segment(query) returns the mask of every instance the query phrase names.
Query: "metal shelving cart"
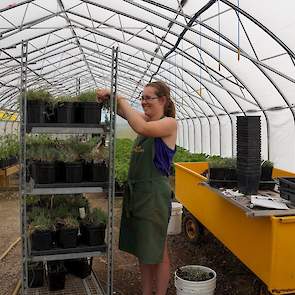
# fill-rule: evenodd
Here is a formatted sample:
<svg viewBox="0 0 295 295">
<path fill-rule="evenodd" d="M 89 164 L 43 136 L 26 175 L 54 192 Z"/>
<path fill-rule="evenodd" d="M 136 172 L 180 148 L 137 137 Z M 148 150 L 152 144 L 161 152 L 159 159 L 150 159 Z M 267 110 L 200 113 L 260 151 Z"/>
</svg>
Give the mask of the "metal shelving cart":
<svg viewBox="0 0 295 295">
<path fill-rule="evenodd" d="M 40 261 L 44 262 L 48 261 L 81 258 L 88 258 L 102 255 L 107 255 L 107 284 L 106 289 L 102 287 L 93 271 L 90 276 L 83 280 L 73 277 L 66 283 L 65 294 L 113 294 L 113 234 L 114 218 L 113 214 L 114 208 L 114 164 L 115 142 L 116 108 L 115 98 L 117 87 L 117 75 L 118 49 L 113 47 L 112 52 L 111 85 L 110 114 L 110 120 L 108 124 L 102 124 L 98 126 L 82 126 L 78 124 L 74 124 L 67 126 L 64 124 L 49 124 L 27 126 L 27 102 L 26 98 L 27 82 L 28 46 L 27 42 L 22 42 L 21 69 L 21 89 L 20 112 L 20 182 L 19 186 L 20 200 L 20 216 L 22 247 L 22 274 L 21 281 L 22 283 L 21 294 L 25 295 L 30 294 L 48 294 L 47 288 L 41 288 L 36 290 L 28 288 L 28 262 Z M 106 191 L 108 194 L 108 211 L 107 234 L 107 241 L 106 245 L 65 249 L 56 249 L 45 251 L 30 251 L 27 224 L 26 199 L 26 195 L 42 195 L 92 193 L 96 193 Z M 102 187 L 98 183 L 95 185 L 71 186 L 65 187 L 60 185 L 50 186 L 38 186 L 33 183 L 27 183 L 26 170 L 26 141 L 25 137 L 27 132 L 38 134 L 42 133 L 49 134 L 103 134 L 108 137 L 109 155 L 109 177 L 107 189 Z"/>
</svg>

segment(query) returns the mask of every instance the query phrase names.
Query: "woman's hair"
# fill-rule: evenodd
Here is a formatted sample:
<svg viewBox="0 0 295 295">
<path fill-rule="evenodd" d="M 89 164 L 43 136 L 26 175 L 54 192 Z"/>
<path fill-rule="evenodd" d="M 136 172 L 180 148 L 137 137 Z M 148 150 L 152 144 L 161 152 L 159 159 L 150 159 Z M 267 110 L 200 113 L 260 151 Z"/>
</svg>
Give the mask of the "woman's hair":
<svg viewBox="0 0 295 295">
<path fill-rule="evenodd" d="M 145 87 L 152 87 L 156 89 L 156 95 L 160 97 L 164 96 L 166 97 L 166 101 L 164 107 L 164 115 L 168 117 L 173 117 L 174 119 L 176 114 L 174 102 L 172 100 L 170 96 L 170 89 L 168 85 L 165 82 L 161 81 L 154 81 L 156 82 L 151 82 L 146 85 Z"/>
</svg>

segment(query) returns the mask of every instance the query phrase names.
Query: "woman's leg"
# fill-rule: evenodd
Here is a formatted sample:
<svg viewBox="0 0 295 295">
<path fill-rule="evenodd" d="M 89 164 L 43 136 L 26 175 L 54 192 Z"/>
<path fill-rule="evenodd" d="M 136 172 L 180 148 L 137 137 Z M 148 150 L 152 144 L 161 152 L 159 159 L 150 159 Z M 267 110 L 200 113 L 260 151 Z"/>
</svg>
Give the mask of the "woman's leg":
<svg viewBox="0 0 295 295">
<path fill-rule="evenodd" d="M 167 290 L 168 288 L 170 277 L 170 263 L 168 251 L 167 240 L 165 243 L 164 249 L 163 260 L 159 265 L 158 263 L 155 267 L 156 274 L 155 272 L 156 278 L 156 295 L 166 295 Z"/>
<path fill-rule="evenodd" d="M 153 285 L 155 274 L 155 265 L 151 264 L 142 264 L 140 263 L 141 278 L 142 286 L 142 294 L 145 295 L 152 295 L 153 293 Z"/>
</svg>

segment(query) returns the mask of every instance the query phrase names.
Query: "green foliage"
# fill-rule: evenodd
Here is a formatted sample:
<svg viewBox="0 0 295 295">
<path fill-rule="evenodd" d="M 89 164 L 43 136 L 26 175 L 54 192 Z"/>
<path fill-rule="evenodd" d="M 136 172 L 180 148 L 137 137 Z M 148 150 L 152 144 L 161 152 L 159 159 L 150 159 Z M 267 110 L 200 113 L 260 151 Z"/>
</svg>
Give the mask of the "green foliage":
<svg viewBox="0 0 295 295">
<path fill-rule="evenodd" d="M 98 208 L 94 208 L 85 218 L 83 221 L 83 224 L 88 224 L 95 225 L 97 226 L 102 224 L 106 224 L 107 220 L 107 215 L 102 209 Z"/>
<path fill-rule="evenodd" d="M 223 158 L 219 156 L 213 156 L 208 159 L 209 164 L 209 168 L 223 168 L 232 169 L 236 169 L 236 167 L 237 163 L 236 158 Z"/>
<path fill-rule="evenodd" d="M 77 102 L 78 100 L 78 98 L 74 96 L 66 95 L 68 96 L 59 96 L 54 98 L 52 102 L 54 104 L 56 104 L 66 102 Z"/>
<path fill-rule="evenodd" d="M 226 165 L 224 159 L 220 157 L 217 157 L 213 158 L 213 157 L 208 160 L 209 166 L 209 168 L 225 168 Z"/>
<path fill-rule="evenodd" d="M 176 148 L 176 152 L 173 159 L 173 163 L 174 163 L 179 162 L 206 162 L 208 157 L 209 156 L 203 153 L 191 153 L 187 150 L 181 147 L 177 146 Z M 174 164 L 173 164 L 172 169 L 172 175 L 176 174 L 175 173 L 175 171 Z"/>
<path fill-rule="evenodd" d="M 60 150 L 57 157 L 57 160 L 63 162 L 67 163 L 71 163 L 79 161 L 80 159 L 78 154 L 72 150 L 67 146 L 67 148 L 65 149 Z"/>
<path fill-rule="evenodd" d="M 176 162 L 206 162 L 208 157 L 206 154 L 202 153 L 191 153 L 187 150 L 181 147 L 177 146 L 175 155 L 174 156 L 173 161 Z"/>
<path fill-rule="evenodd" d="M 70 162 L 75 162 L 84 159 L 93 160 L 94 156 L 92 152 L 95 148 L 97 144 L 97 138 L 92 138 L 85 141 L 81 140 L 81 138 L 73 136 L 66 139 L 59 139 L 53 138 L 47 135 L 31 135 L 26 137 L 27 143 L 27 158 L 33 160 L 52 161 L 56 160 L 69 163 Z M 106 157 L 106 152 L 102 150 L 99 150 L 99 154 L 95 157 L 105 159 L 108 155 L 108 153 Z"/>
<path fill-rule="evenodd" d="M 53 224 L 49 216 L 45 213 L 41 211 L 40 210 L 39 214 L 34 215 L 34 213 L 32 213 L 32 221 L 30 225 L 30 230 L 32 234 L 35 231 L 44 231 L 53 230 Z M 35 210 L 34 212 L 36 212 Z"/>
<path fill-rule="evenodd" d="M 36 90 L 30 89 L 27 93 L 27 100 L 30 101 L 36 101 L 36 100 L 40 101 L 49 102 L 52 98 L 52 96 L 47 90 L 43 89 Z"/>
<path fill-rule="evenodd" d="M 30 212 L 29 211 L 27 215 L 28 219 L 28 222 L 31 222 L 40 216 L 44 216 L 48 217 L 49 215 L 47 210 L 46 209 L 35 206 L 35 208 L 34 206 Z"/>
<path fill-rule="evenodd" d="M 225 163 L 225 167 L 229 169 L 236 169 L 237 165 L 237 159 L 235 158 L 224 158 Z"/>
<path fill-rule="evenodd" d="M 199 268 L 188 268 L 184 269 L 178 268 L 176 272 L 177 276 L 187 281 L 204 281 L 212 279 L 214 276 L 213 272 L 208 272 L 203 270 Z"/>
<path fill-rule="evenodd" d="M 96 102 L 96 91 L 94 90 L 91 90 L 83 92 L 77 96 L 78 101 L 83 102 Z"/>
<path fill-rule="evenodd" d="M 40 197 L 33 195 L 28 195 L 26 198 L 26 205 L 29 206 L 38 206 L 39 204 Z"/>
<path fill-rule="evenodd" d="M 58 156 L 58 152 L 56 148 L 57 139 L 52 139 L 50 136 L 41 134 L 43 135 L 31 135 L 26 137 L 27 147 L 27 158 L 31 160 L 40 160 L 49 162 L 54 161 L 56 160 Z"/>
<path fill-rule="evenodd" d="M 63 219 L 63 227 L 69 229 L 78 229 L 79 227 L 79 223 L 77 219 L 73 217 L 70 216 Z"/>
<path fill-rule="evenodd" d="M 79 208 L 80 208 L 84 207 L 85 209 L 86 214 L 89 213 L 89 203 L 86 197 L 85 197 L 81 194 L 77 194 L 73 195 L 66 195 L 68 196 L 60 195 L 56 195 L 53 197 L 52 208 L 52 215 L 53 219 L 57 220 L 58 219 L 63 219 L 69 216 L 74 218 L 77 219 L 79 218 Z"/>
<path fill-rule="evenodd" d="M 262 168 L 266 167 L 273 168 L 274 167 L 274 163 L 272 161 L 266 160 L 262 162 L 261 166 Z"/>
<path fill-rule="evenodd" d="M 115 173 L 116 181 L 121 185 L 125 182 L 127 181 L 129 166 L 131 152 L 133 144 L 133 141 L 129 139 L 117 139 L 116 142 L 115 163 Z"/>
<path fill-rule="evenodd" d="M 0 136 L 0 160 L 4 160 L 8 159 L 12 157 L 18 157 L 19 153 L 19 147 L 20 149 L 19 142 L 17 135 L 13 134 L 9 134 L 7 135 Z"/>
<path fill-rule="evenodd" d="M 95 163 L 103 161 L 107 161 L 109 157 L 109 149 L 103 145 L 101 145 L 98 147 L 93 148 L 90 154 L 90 157 Z"/>
<path fill-rule="evenodd" d="M 55 220 L 59 219 L 63 219 L 69 216 L 70 214 L 70 209 L 68 205 L 67 204 L 63 204 L 65 205 L 62 205 L 58 207 L 53 210 L 52 211 L 52 218 Z"/>
</svg>

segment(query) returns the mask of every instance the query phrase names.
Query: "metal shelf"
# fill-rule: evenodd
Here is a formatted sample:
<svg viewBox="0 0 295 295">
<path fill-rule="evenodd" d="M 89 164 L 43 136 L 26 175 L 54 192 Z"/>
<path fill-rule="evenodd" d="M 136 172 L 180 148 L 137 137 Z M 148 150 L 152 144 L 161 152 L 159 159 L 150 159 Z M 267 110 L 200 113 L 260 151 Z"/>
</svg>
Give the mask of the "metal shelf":
<svg viewBox="0 0 295 295">
<path fill-rule="evenodd" d="M 43 133 L 48 134 L 102 134 L 108 131 L 109 127 L 108 125 L 104 124 L 77 124 L 49 123 L 41 124 L 37 123 L 27 124 L 27 131 L 28 133 L 39 134 Z"/>
<path fill-rule="evenodd" d="M 51 187 L 45 188 L 27 188 L 26 194 L 35 195 L 46 195 L 57 194 L 61 195 L 66 194 L 72 194 L 91 193 L 99 193 L 103 192 L 104 189 L 101 187 L 85 187 L 81 186 L 83 187 L 71 187 L 53 188 L 49 188 Z"/>
<path fill-rule="evenodd" d="M 105 248 L 104 250 L 94 251 L 79 252 L 67 253 L 66 252 L 61 254 L 38 255 L 33 255 L 29 256 L 29 260 L 33 262 L 46 261 L 65 260 L 72 259 L 76 259 L 90 257 L 101 256 L 106 254 Z M 69 249 L 65 249 L 63 250 L 67 250 Z"/>
<path fill-rule="evenodd" d="M 118 48 L 112 50 L 111 85 L 111 94 L 109 116 L 110 124 L 61 124 L 57 123 L 31 124 L 26 124 L 27 112 L 27 102 L 26 98 L 27 86 L 28 42 L 23 40 L 21 48 L 21 79 L 20 88 L 21 92 L 20 107 L 20 122 L 19 126 L 20 140 L 20 218 L 22 256 L 21 262 L 22 266 L 22 271 L 21 294 L 25 295 L 32 294 L 49 294 L 45 287 L 36 290 L 28 289 L 28 261 L 42 261 L 59 260 L 97 256 L 103 255 L 105 252 L 107 257 L 107 271 L 106 294 L 113 295 L 113 249 L 114 237 L 113 233 L 114 221 L 114 213 L 115 169 L 114 165 L 115 151 L 116 125 L 116 120 L 117 106 L 115 102 L 117 87 L 118 59 Z M 91 249 L 91 251 L 75 252 L 70 249 L 65 249 L 68 253 L 42 253 L 45 255 L 30 255 L 29 246 L 29 237 L 27 229 L 26 195 L 43 195 L 62 194 L 99 193 L 104 191 L 104 187 L 108 194 L 108 200 L 107 245 L 103 252 L 101 249 Z M 54 184 L 50 187 L 40 187 L 31 182 L 27 184 L 26 140 L 25 142 L 26 133 L 30 133 L 60 134 L 106 134 L 109 150 L 109 173 L 107 187 L 102 184 L 96 183 L 95 186 L 82 184 L 75 186 L 72 184 L 62 187 L 58 184 Z M 58 294 L 77 294 L 82 295 L 82 293 L 70 285 L 71 292 Z M 89 295 L 89 288 L 83 282 L 86 292 Z M 101 291 L 94 294 L 104 294 Z"/>
</svg>

